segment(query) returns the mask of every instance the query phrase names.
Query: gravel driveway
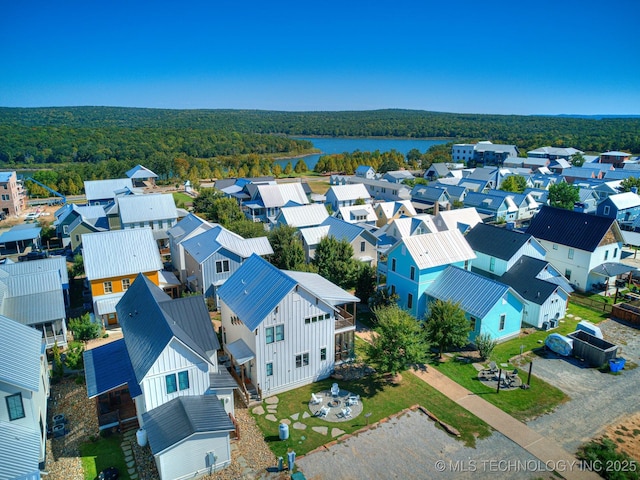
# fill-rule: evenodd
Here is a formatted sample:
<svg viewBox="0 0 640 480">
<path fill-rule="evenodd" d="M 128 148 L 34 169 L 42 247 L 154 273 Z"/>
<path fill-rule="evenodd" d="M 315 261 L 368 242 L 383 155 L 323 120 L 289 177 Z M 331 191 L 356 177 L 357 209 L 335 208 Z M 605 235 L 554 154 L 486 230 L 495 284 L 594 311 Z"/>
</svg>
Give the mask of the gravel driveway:
<svg viewBox="0 0 640 480">
<path fill-rule="evenodd" d="M 553 354 L 545 358 L 534 359 L 533 374 L 562 390 L 571 397 L 570 401 L 560 406 L 552 413 L 528 422 L 529 427 L 541 434 L 550 437 L 570 452 L 575 452 L 580 445 L 603 433 L 605 427 L 620 418 L 640 411 L 640 405 L 637 400 L 640 393 L 640 368 L 624 370 L 622 375 L 613 375 L 589 368 L 576 359 L 567 359 Z M 599 323 L 605 339 L 621 346 L 618 355 L 640 365 L 640 330 L 629 327 L 617 321 L 609 319 Z"/>
</svg>

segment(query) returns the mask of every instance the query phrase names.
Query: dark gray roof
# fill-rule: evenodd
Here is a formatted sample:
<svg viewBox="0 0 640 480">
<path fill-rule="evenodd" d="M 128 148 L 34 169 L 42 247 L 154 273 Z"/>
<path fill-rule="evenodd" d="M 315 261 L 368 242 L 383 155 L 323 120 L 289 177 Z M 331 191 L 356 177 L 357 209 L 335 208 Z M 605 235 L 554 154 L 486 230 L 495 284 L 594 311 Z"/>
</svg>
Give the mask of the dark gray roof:
<svg viewBox="0 0 640 480">
<path fill-rule="evenodd" d="M 209 381 L 210 387 L 213 391 L 220 389 L 232 389 L 239 388 L 237 381 L 233 378 L 226 368 L 222 367 L 216 372 L 209 372 Z"/>
<path fill-rule="evenodd" d="M 509 260 L 522 247 L 531 240 L 531 235 L 526 234 L 500 227 L 479 223 L 472 229 L 467 234 L 465 238 L 473 250 L 490 256 L 505 260 Z"/>
<path fill-rule="evenodd" d="M 212 327 L 211 323 L 202 321 L 205 318 L 209 318 L 209 313 L 203 297 L 199 295 L 175 299 L 171 301 L 162 302 L 161 307 L 171 318 L 175 319 L 190 338 L 199 344 L 206 352 L 213 351 L 220 349 L 219 341 Z"/>
<path fill-rule="evenodd" d="M 613 218 L 602 217 L 548 206 L 543 206 L 532 220 L 526 232 L 536 238 L 582 250 L 592 252 L 596 249 L 606 234 L 611 228 L 615 230 L 614 234 L 622 240 L 619 230 Z"/>
<path fill-rule="evenodd" d="M 176 398 L 142 415 L 152 453 L 156 455 L 196 433 L 229 432 L 234 430 L 234 425 L 216 395 L 205 395 L 201 396 L 184 396 Z"/>
<path fill-rule="evenodd" d="M 528 301 L 541 305 L 552 295 L 559 286 L 550 282 L 535 277 L 548 265 L 547 261 L 526 256 L 522 256 L 505 274 L 500 277 L 500 282 L 510 286 L 520 295 Z"/>
<path fill-rule="evenodd" d="M 193 304 L 187 303 L 164 308 L 164 302 L 175 302 L 159 288 L 143 275 L 139 274 L 131 286 L 116 306 L 119 321 L 121 325 L 130 359 L 138 382 L 142 380 L 161 353 L 173 338 L 176 338 L 202 357 L 204 361 L 209 361 L 203 341 L 200 337 L 194 339 L 186 332 L 204 331 L 210 329 L 210 335 L 216 336 L 207 311 L 205 316 L 199 312 L 198 316 L 189 316 L 189 312 L 194 313 Z M 198 322 L 203 322 L 202 326 L 194 325 Z"/>
</svg>

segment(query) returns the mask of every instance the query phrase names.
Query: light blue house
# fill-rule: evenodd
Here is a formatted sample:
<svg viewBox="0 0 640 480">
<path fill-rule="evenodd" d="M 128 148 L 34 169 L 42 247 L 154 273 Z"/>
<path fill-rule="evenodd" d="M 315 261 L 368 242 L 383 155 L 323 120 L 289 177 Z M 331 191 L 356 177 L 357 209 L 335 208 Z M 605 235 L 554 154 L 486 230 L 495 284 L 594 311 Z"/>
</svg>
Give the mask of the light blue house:
<svg viewBox="0 0 640 480">
<path fill-rule="evenodd" d="M 473 272 L 456 267 L 452 266 L 446 268 L 426 290 L 427 308 L 430 302 L 437 300 L 445 301 L 450 300 L 458 304 L 464 312 L 470 323 L 469 340 L 473 342 L 478 334 L 487 333 L 495 340 L 502 341 L 518 336 L 521 328 L 524 305 L 524 300 L 514 289 L 506 285 Z"/>
<path fill-rule="evenodd" d="M 399 294 L 398 304 L 417 318 L 422 318 L 427 308 L 427 301 L 424 292 L 450 264 L 465 269 L 471 268 L 471 260 L 477 257 L 458 229 L 444 231 L 405 237 L 395 244 L 388 252 L 386 265 L 386 270 L 378 268 L 380 272 L 387 274 L 387 287 L 391 293 Z"/>
<path fill-rule="evenodd" d="M 631 225 L 640 214 L 640 197 L 637 193 L 631 192 L 626 192 L 609 196 L 597 206 L 596 215 L 603 216 L 610 218 L 614 218 L 622 225 Z"/>
</svg>

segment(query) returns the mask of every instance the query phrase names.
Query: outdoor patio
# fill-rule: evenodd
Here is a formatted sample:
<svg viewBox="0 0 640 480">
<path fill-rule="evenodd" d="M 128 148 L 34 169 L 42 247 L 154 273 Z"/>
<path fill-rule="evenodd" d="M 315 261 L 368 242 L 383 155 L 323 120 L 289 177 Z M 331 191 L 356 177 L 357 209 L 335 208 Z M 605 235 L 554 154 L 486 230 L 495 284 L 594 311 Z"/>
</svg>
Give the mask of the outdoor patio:
<svg viewBox="0 0 640 480">
<path fill-rule="evenodd" d="M 486 368 L 478 371 L 478 379 L 485 385 L 493 389 L 497 389 L 499 381 L 501 390 L 513 390 L 522 387 L 522 381 L 518 375 L 516 370 L 502 370 L 502 373 L 496 368 Z"/>
<path fill-rule="evenodd" d="M 309 409 L 313 416 L 323 419 L 329 422 L 344 422 L 355 418 L 361 414 L 363 410 L 362 400 L 359 395 L 356 395 L 349 391 L 337 388 L 333 393 L 331 389 L 324 390 L 318 393 L 314 393 L 316 399 L 312 398 L 309 402 Z M 350 412 L 346 416 L 345 412 Z M 323 411 L 327 413 L 322 414 Z"/>
</svg>

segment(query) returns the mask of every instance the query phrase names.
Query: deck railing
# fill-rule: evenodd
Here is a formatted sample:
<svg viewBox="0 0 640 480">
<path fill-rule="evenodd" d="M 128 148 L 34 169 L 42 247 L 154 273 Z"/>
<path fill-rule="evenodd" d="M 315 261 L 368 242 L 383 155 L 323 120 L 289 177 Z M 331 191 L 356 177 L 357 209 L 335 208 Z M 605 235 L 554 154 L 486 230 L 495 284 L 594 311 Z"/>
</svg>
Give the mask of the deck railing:
<svg viewBox="0 0 640 480">
<path fill-rule="evenodd" d="M 336 320 L 335 329 L 338 330 L 349 327 L 355 326 L 355 319 L 354 315 L 350 313 L 341 307 L 337 307 L 337 312 L 335 318 Z"/>
</svg>

